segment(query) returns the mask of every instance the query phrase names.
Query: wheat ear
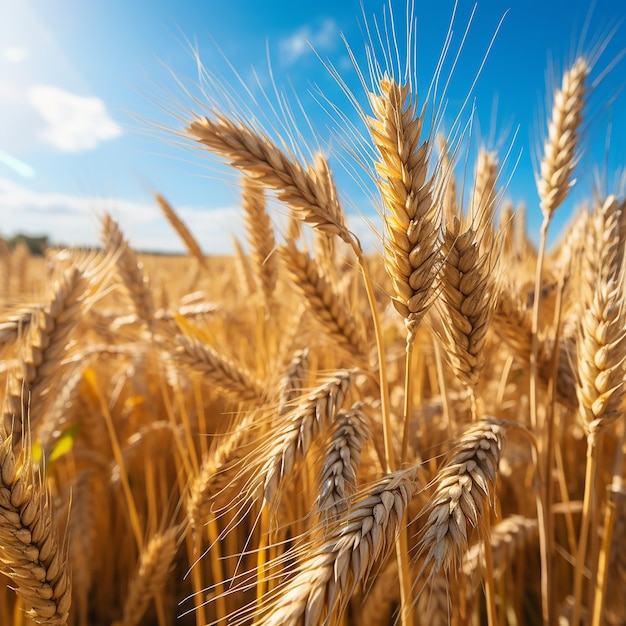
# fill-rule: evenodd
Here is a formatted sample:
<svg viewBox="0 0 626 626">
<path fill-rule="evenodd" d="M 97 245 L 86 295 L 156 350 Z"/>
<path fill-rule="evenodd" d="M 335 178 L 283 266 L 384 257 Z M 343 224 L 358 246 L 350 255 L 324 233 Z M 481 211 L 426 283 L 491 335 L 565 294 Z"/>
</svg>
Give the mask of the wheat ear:
<svg viewBox="0 0 626 626">
<path fill-rule="evenodd" d="M 154 197 L 160 209 L 172 227 L 182 240 L 190 255 L 195 258 L 202 268 L 206 268 L 206 259 L 197 240 L 187 226 L 179 216 L 169 202 L 162 195 L 157 193 Z"/>
<path fill-rule="evenodd" d="M 364 580 L 377 560 L 384 558 L 393 547 L 408 504 L 418 489 L 416 466 L 389 474 L 353 498 L 346 516 L 328 528 L 323 538 L 314 546 L 306 546 L 303 557 L 293 577 L 284 585 L 271 592 L 255 622 L 267 626 L 294 626 L 303 623 L 313 626 L 332 623 L 346 605 L 358 583 Z"/>
<path fill-rule="evenodd" d="M 268 435 L 267 454 L 262 456 L 267 460 L 261 462 L 261 467 L 254 477 L 255 483 L 262 484 L 266 502 L 273 502 L 281 480 L 292 472 L 296 462 L 305 456 L 316 437 L 334 421 L 343 404 L 358 370 L 338 370 L 316 387 L 300 398 L 297 406 L 278 423 L 275 433 Z"/>
<path fill-rule="evenodd" d="M 573 184 L 572 176 L 577 160 L 578 134 L 583 118 L 583 111 L 587 90 L 586 81 L 590 69 L 584 58 L 579 57 L 574 64 L 563 76 L 562 85 L 554 94 L 554 103 L 541 165 L 541 173 L 537 181 L 537 185 L 543 217 L 535 269 L 535 298 L 533 304 L 531 331 L 532 335 L 529 368 L 529 388 L 530 422 L 538 439 L 538 447 L 531 450 L 535 468 L 536 507 L 538 512 L 541 566 L 542 617 L 544 624 L 553 623 L 554 619 L 551 597 L 552 575 L 551 569 L 552 539 L 548 531 L 550 526 L 546 502 L 541 484 L 552 471 L 552 467 L 546 467 L 543 459 L 544 441 L 550 431 L 550 426 L 546 429 L 539 426 L 537 388 L 539 344 L 539 326 L 542 276 L 549 224 L 555 211 L 564 200 Z M 552 451 L 549 447 L 547 453 L 549 459 Z M 577 610 L 575 601 L 574 617 Z"/>
<path fill-rule="evenodd" d="M 79 267 L 72 267 L 64 272 L 62 276 L 54 285 L 51 296 L 42 308 L 35 310 L 33 320 L 30 325 L 22 349 L 20 372 L 10 375 L 7 393 L 4 402 L 3 413 L 5 424 L 9 424 L 15 417 L 28 413 L 28 407 L 30 402 L 30 417 L 33 424 L 37 423 L 45 408 L 44 394 L 62 377 L 68 366 L 62 365 L 68 341 L 71 333 L 81 319 L 80 313 L 90 296 L 89 288 L 94 286 L 92 280 L 102 273 L 101 267 L 94 272 L 85 271 Z"/>
<path fill-rule="evenodd" d="M 243 171 L 268 188 L 276 192 L 278 198 L 289 205 L 300 220 L 327 232 L 335 234 L 352 246 L 356 242 L 347 227 L 342 207 L 329 191 L 324 181 L 310 165 L 303 165 L 291 154 L 282 150 L 265 134 L 257 132 L 243 121 L 231 119 L 218 112 L 212 120 L 206 117 L 193 120 L 187 127 L 187 133 L 212 152 L 230 161 L 232 166 Z"/>
<path fill-rule="evenodd" d="M 194 337 L 178 336 L 178 342 L 179 346 L 174 355 L 177 361 L 184 364 L 194 371 L 205 375 L 209 381 L 237 399 L 254 402 L 265 398 L 265 390 L 261 381 L 254 378 L 252 374 L 228 359 L 220 355 L 207 344 Z"/>
<path fill-rule="evenodd" d="M 237 277 L 241 292 L 242 297 L 246 298 L 255 292 L 255 279 L 249 258 L 245 254 L 241 244 L 238 239 L 233 237 L 232 240 L 234 252 L 234 258 L 235 274 Z"/>
<path fill-rule="evenodd" d="M 357 483 L 357 473 L 360 463 L 361 452 L 364 444 L 369 438 L 369 430 L 366 417 L 362 411 L 362 403 L 357 403 L 348 411 L 340 412 L 337 416 L 330 432 L 324 455 L 324 461 L 319 478 L 319 494 L 317 506 L 322 519 L 327 520 L 339 519 L 347 509 L 347 498 L 356 491 Z"/>
<path fill-rule="evenodd" d="M 485 517 L 490 515 L 490 505 L 493 499 L 499 459 L 505 444 L 506 424 L 493 418 L 484 418 L 471 426 L 461 435 L 454 447 L 449 459 L 435 477 L 435 491 L 420 516 L 427 516 L 422 537 L 419 543 L 419 553 L 424 556 L 422 572 L 430 571 L 431 576 L 443 568 L 445 572 L 457 568 L 461 565 L 464 550 L 468 544 L 470 526 L 477 527 L 485 522 Z"/>
<path fill-rule="evenodd" d="M 431 304 L 439 260 L 440 236 L 440 209 L 433 199 L 432 180 L 428 178 L 428 160 L 431 149 L 428 139 L 419 145 L 423 123 L 423 111 L 419 115 L 410 84 L 399 85 L 394 79 L 385 77 L 378 83 L 380 94 L 369 94 L 374 117 L 368 120 L 371 135 L 381 159 L 376 164 L 379 186 L 385 210 L 385 223 L 387 235 L 385 239 L 385 265 L 394 285 L 393 305 L 407 321 L 409 328 L 413 332 Z"/>
<path fill-rule="evenodd" d="M 436 180 L 436 189 L 433 195 L 440 200 L 442 208 L 442 215 L 445 222 L 452 222 L 454 217 L 458 215 L 457 183 L 454 168 L 454 163 L 450 154 L 450 148 L 446 139 L 441 135 L 437 137 L 439 148 L 439 160 L 441 171 L 440 175 Z"/>
<path fill-rule="evenodd" d="M 336 341 L 338 345 L 347 350 L 351 355 L 358 356 L 363 361 L 367 361 L 367 345 L 360 326 L 341 296 L 336 291 L 320 271 L 314 260 L 305 252 L 298 250 L 292 241 L 279 248 L 287 272 L 297 289 L 307 300 L 310 312 Z"/>
<path fill-rule="evenodd" d="M 310 350 L 306 348 L 296 352 L 292 357 L 283 375 L 280 379 L 278 393 L 279 398 L 278 413 L 279 416 L 286 414 L 297 398 L 302 394 L 310 368 Z"/>
<path fill-rule="evenodd" d="M 453 612 L 451 605 L 451 593 L 450 584 L 447 576 L 443 572 L 439 572 L 430 578 L 425 588 L 419 595 L 417 601 L 418 614 L 424 618 L 419 622 L 433 626 L 449 626 Z"/>
<path fill-rule="evenodd" d="M 496 205 L 496 186 L 498 175 L 498 159 L 496 153 L 488 151 L 481 147 L 477 158 L 471 211 L 475 230 L 480 234 L 482 252 L 490 250 L 494 241 L 494 224 L 493 217 Z"/>
<path fill-rule="evenodd" d="M 236 424 L 232 430 L 217 441 L 214 450 L 203 458 L 199 471 L 190 484 L 185 502 L 187 514 L 187 519 L 194 533 L 198 532 L 208 516 L 211 503 L 216 494 L 231 484 L 232 478 L 227 471 L 236 467 L 249 451 L 255 424 L 259 416 L 254 412 L 249 412 Z"/>
<path fill-rule="evenodd" d="M 624 375 L 622 366 L 626 357 L 626 315 L 624 297 L 624 271 L 619 261 L 625 242 L 620 238 L 619 225 L 623 208 L 611 195 L 596 211 L 592 219 L 593 235 L 585 253 L 587 271 L 585 275 L 587 286 L 584 294 L 583 312 L 577 341 L 579 382 L 577 389 L 580 411 L 585 429 L 589 435 L 615 421 L 621 414 L 621 400 L 623 396 Z"/>
<path fill-rule="evenodd" d="M 155 310 L 152 292 L 149 281 L 143 270 L 143 266 L 138 260 L 136 255 L 124 237 L 117 222 L 106 213 L 102 219 L 102 240 L 105 250 L 115 256 L 118 273 L 134 304 L 136 311 L 140 318 L 149 323 L 153 322 Z"/>
<path fill-rule="evenodd" d="M 265 298 L 266 303 L 270 302 L 275 288 L 278 274 L 278 267 L 274 254 L 276 245 L 273 228 L 266 207 L 265 197 L 263 189 L 256 181 L 248 176 L 244 176 L 242 186 L 242 206 L 246 217 L 245 222 L 251 253 L 252 265 L 259 285 Z"/>
<path fill-rule="evenodd" d="M 23 598 L 27 608 L 27 615 L 38 624 L 53 625 L 64 625 L 68 618 L 71 601 L 71 587 L 65 550 L 60 545 L 52 515 L 49 490 L 42 484 L 42 479 L 34 467 L 30 452 L 30 442 L 27 438 L 22 440 L 24 445 L 22 453 L 16 458 L 13 449 L 13 436 L 5 436 L 4 429 L 0 427 L 2 438 L 0 445 L 0 542 L 1 547 L 0 570 L 15 583 L 17 593 Z"/>
<path fill-rule="evenodd" d="M 162 593 L 175 559 L 178 543 L 179 528 L 175 526 L 153 535 L 143 550 L 140 556 L 137 570 L 130 584 L 123 608 L 123 619 L 117 626 L 137 626 L 141 621 L 152 599 Z"/>
<path fill-rule="evenodd" d="M 584 290 L 584 311 L 578 338 L 578 361 L 579 383 L 577 387 L 581 417 L 587 436 L 587 450 L 583 510 L 574 578 L 574 603 L 572 623 L 578 625 L 582 607 L 583 567 L 587 559 L 587 544 L 592 512 L 592 500 L 598 469 L 598 442 L 600 433 L 622 416 L 622 403 L 624 395 L 624 376 L 623 365 L 626 358 L 626 315 L 624 295 L 624 266 L 619 262 L 623 257 L 624 242 L 620 236 L 620 224 L 622 207 L 613 197 L 609 197 L 595 212 L 592 218 L 593 230 L 592 245 L 588 245 L 584 254 L 597 257 L 586 264 L 588 270 L 585 277 L 593 282 Z M 591 563 L 592 572 L 596 571 L 596 563 Z M 595 575 L 591 582 L 595 585 Z"/>
<path fill-rule="evenodd" d="M 0 349 L 15 342 L 24 336 L 37 312 L 44 305 L 33 305 L 26 308 L 15 309 L 8 312 L 4 312 L 0 321 Z"/>
<path fill-rule="evenodd" d="M 550 216 L 564 201 L 573 183 L 571 177 L 577 161 L 576 154 L 579 131 L 583 117 L 583 111 L 587 89 L 586 82 L 590 69 L 585 59 L 580 56 L 563 76 L 561 88 L 555 92 L 551 119 L 548 128 L 548 135 L 544 147 L 544 154 L 541 164 L 541 175 L 537 182 L 543 216 Z"/>
<path fill-rule="evenodd" d="M 499 577 L 513 561 L 516 555 L 537 539 L 538 528 L 536 520 L 517 515 L 512 515 L 492 527 L 490 541 L 493 558 L 494 574 Z M 475 583 L 467 590 L 475 592 L 482 579 L 474 575 L 485 567 L 484 558 L 484 542 L 480 541 L 471 547 L 463 557 L 462 569 L 466 576 Z"/>
<path fill-rule="evenodd" d="M 484 347 L 495 302 L 496 290 L 495 291 L 493 250 L 481 252 L 481 235 L 470 226 L 462 232 L 460 221 L 455 219 L 453 225 L 446 231 L 443 248 L 444 256 L 441 290 L 442 298 L 437 304 L 443 319 L 449 318 L 450 322 L 442 326 L 446 343 L 446 349 L 455 373 L 472 391 L 478 382 L 479 375 L 484 363 Z"/>
</svg>

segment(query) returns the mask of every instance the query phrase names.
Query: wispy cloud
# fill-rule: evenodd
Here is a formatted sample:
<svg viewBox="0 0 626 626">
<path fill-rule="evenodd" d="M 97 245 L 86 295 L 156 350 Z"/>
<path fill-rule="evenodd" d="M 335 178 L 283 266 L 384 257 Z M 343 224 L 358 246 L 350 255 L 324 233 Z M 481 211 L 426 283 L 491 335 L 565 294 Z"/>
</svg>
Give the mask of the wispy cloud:
<svg viewBox="0 0 626 626">
<path fill-rule="evenodd" d="M 335 21 L 331 18 L 327 18 L 316 28 L 309 24 L 304 26 L 290 36 L 281 40 L 279 44 L 280 57 L 281 61 L 284 65 L 292 65 L 304 56 L 312 53 L 312 47 L 318 51 L 323 51 L 331 49 L 337 45 L 339 34 L 339 30 Z"/>
<path fill-rule="evenodd" d="M 77 152 L 94 149 L 102 142 L 116 138 L 122 134 L 121 128 L 110 116 L 103 101 L 97 97 L 76 95 L 53 85 L 35 85 L 28 90 L 28 100 L 47 124 L 41 133 L 41 138 L 59 150 L 65 152 Z"/>
<path fill-rule="evenodd" d="M 167 252 L 182 252 L 184 247 L 155 204 L 150 201 L 140 202 L 121 198 L 36 191 L 14 181 L 0 178 L 0 205 L 3 210 L 1 235 L 8 236 L 21 232 L 33 235 L 48 235 L 51 241 L 58 244 L 95 246 L 99 244 L 99 218 L 107 211 L 120 222 L 121 227 L 133 247 L 139 250 L 151 250 Z M 207 254 L 231 254 L 231 235 L 243 238 L 243 220 L 239 219 L 237 207 L 227 206 L 213 209 L 198 207 L 176 207 L 177 211 L 196 237 Z"/>
</svg>

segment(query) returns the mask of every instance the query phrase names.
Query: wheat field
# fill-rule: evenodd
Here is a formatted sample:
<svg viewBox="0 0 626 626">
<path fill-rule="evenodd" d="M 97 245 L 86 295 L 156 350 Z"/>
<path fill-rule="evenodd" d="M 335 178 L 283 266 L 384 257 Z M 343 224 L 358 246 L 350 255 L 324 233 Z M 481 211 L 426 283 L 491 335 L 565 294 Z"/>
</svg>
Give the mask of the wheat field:
<svg viewBox="0 0 626 626">
<path fill-rule="evenodd" d="M 504 155 L 484 147 L 461 180 L 463 133 L 442 134 L 417 96 L 416 78 L 371 57 L 360 160 L 377 192 L 379 215 L 373 220 L 383 252 L 366 251 L 350 226 L 326 153 L 297 151 L 236 111 L 209 102 L 187 118 L 179 134 L 231 167 L 238 180 L 247 241 L 236 241 L 232 258 L 207 255 L 165 197 L 154 200 L 188 250 L 187 256 L 166 257 L 137 254 L 112 215 L 101 215 L 101 249 L 89 251 L 50 248 L 42 259 L 0 240 L 0 340 L 3 418 L 0 427 L 0 625 L 316 625 L 361 626 L 626 624 L 626 520 L 624 388 L 626 341 L 624 275 L 626 204 L 621 190 L 594 190 L 553 246 L 546 246 L 549 225 L 572 188 L 597 62 L 593 54 L 572 60 L 552 93 L 536 186 L 526 200 L 542 208 L 541 232 L 529 232 L 523 208 L 508 203 L 501 173 Z M 276 222 L 276 205 L 287 220 Z"/>
</svg>

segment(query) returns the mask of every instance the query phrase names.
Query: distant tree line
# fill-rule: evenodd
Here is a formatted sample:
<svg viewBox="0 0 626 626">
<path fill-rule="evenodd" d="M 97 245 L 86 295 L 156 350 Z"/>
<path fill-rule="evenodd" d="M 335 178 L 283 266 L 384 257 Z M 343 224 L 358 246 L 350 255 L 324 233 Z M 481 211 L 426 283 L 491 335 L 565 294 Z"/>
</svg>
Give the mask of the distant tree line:
<svg viewBox="0 0 626 626">
<path fill-rule="evenodd" d="M 43 236 L 32 236 L 19 233 L 14 236 L 6 239 L 5 240 L 10 248 L 14 248 L 18 243 L 23 242 L 28 248 L 31 255 L 42 256 L 49 243 L 49 237 L 45 235 Z"/>
</svg>

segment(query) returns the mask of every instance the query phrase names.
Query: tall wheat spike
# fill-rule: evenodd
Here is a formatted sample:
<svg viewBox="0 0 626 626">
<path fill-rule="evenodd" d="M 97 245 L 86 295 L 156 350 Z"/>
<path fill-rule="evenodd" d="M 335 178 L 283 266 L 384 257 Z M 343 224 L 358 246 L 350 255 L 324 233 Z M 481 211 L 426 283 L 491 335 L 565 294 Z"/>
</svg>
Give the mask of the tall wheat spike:
<svg viewBox="0 0 626 626">
<path fill-rule="evenodd" d="M 360 362 L 367 361 L 368 347 L 364 334 L 357 318 L 352 315 L 343 297 L 337 292 L 320 271 L 314 260 L 305 252 L 298 250 L 292 241 L 279 248 L 281 256 L 285 261 L 286 270 L 298 291 L 306 298 L 311 314 L 316 318 L 338 344 L 355 356 L 360 358 Z"/>
<path fill-rule="evenodd" d="M 496 188 L 498 173 L 498 161 L 496 153 L 480 148 L 476 164 L 474 185 L 471 209 L 474 229 L 480 234 L 481 244 L 483 252 L 490 250 L 494 242 L 494 225 L 493 218 L 497 201 Z"/>
<path fill-rule="evenodd" d="M 177 536 L 180 530 L 176 527 L 171 527 L 163 532 L 159 532 L 153 535 L 140 556 L 137 572 L 131 582 L 124 604 L 123 617 L 117 626 L 137 626 L 140 622 L 149 605 L 153 598 L 161 593 L 166 582 L 176 554 L 177 546 Z"/>
<path fill-rule="evenodd" d="M 543 216 L 550 216 L 564 201 L 572 185 L 571 177 L 576 165 L 576 152 L 586 95 L 588 89 L 586 83 L 590 68 L 584 57 L 579 57 L 568 71 L 564 73 L 561 87 L 555 91 L 552 115 L 548 128 L 548 135 L 544 147 L 544 155 L 541 163 L 540 176 L 537 182 Z"/>
<path fill-rule="evenodd" d="M 424 112 L 419 112 L 410 84 L 401 85 L 386 75 L 379 83 L 379 94 L 370 94 L 370 101 L 374 115 L 369 121 L 369 130 L 380 157 L 376 165 L 379 186 L 385 209 L 385 223 L 387 236 L 384 241 L 386 267 L 394 286 L 394 306 L 406 320 L 413 333 L 431 304 L 439 262 L 440 236 L 440 207 L 436 204 L 432 191 L 433 182 L 428 173 L 428 159 L 431 148 L 428 139 L 420 143 Z"/>
<path fill-rule="evenodd" d="M 369 439 L 369 432 L 366 416 L 362 413 L 362 403 L 357 403 L 348 411 L 340 412 L 330 430 L 329 437 L 324 456 L 324 461 L 319 478 L 320 485 L 317 506 L 323 519 L 337 519 L 347 511 L 347 498 L 356 491 L 357 483 L 357 474 L 360 463 L 361 452 L 364 444 Z"/>
<path fill-rule="evenodd" d="M 620 218 L 625 205 L 610 195 L 594 212 L 588 245 L 585 252 L 584 277 L 586 281 L 581 322 L 579 327 L 578 346 L 578 362 L 579 382 L 577 389 L 581 415 L 588 435 L 601 428 L 605 428 L 621 416 L 621 402 L 623 395 L 624 376 L 622 367 L 626 354 L 626 315 L 624 299 L 624 269 L 620 262 L 626 242 L 620 237 Z"/>
<path fill-rule="evenodd" d="M 490 322 L 496 299 L 493 250 L 481 251 L 482 236 L 472 227 L 462 230 L 460 219 L 456 218 L 454 222 L 446 231 L 443 247 L 444 259 L 442 271 L 441 299 L 436 303 L 443 317 L 450 319 L 443 327 L 447 355 L 457 376 L 472 390 L 476 385 L 484 362 L 484 348 Z"/>
</svg>

